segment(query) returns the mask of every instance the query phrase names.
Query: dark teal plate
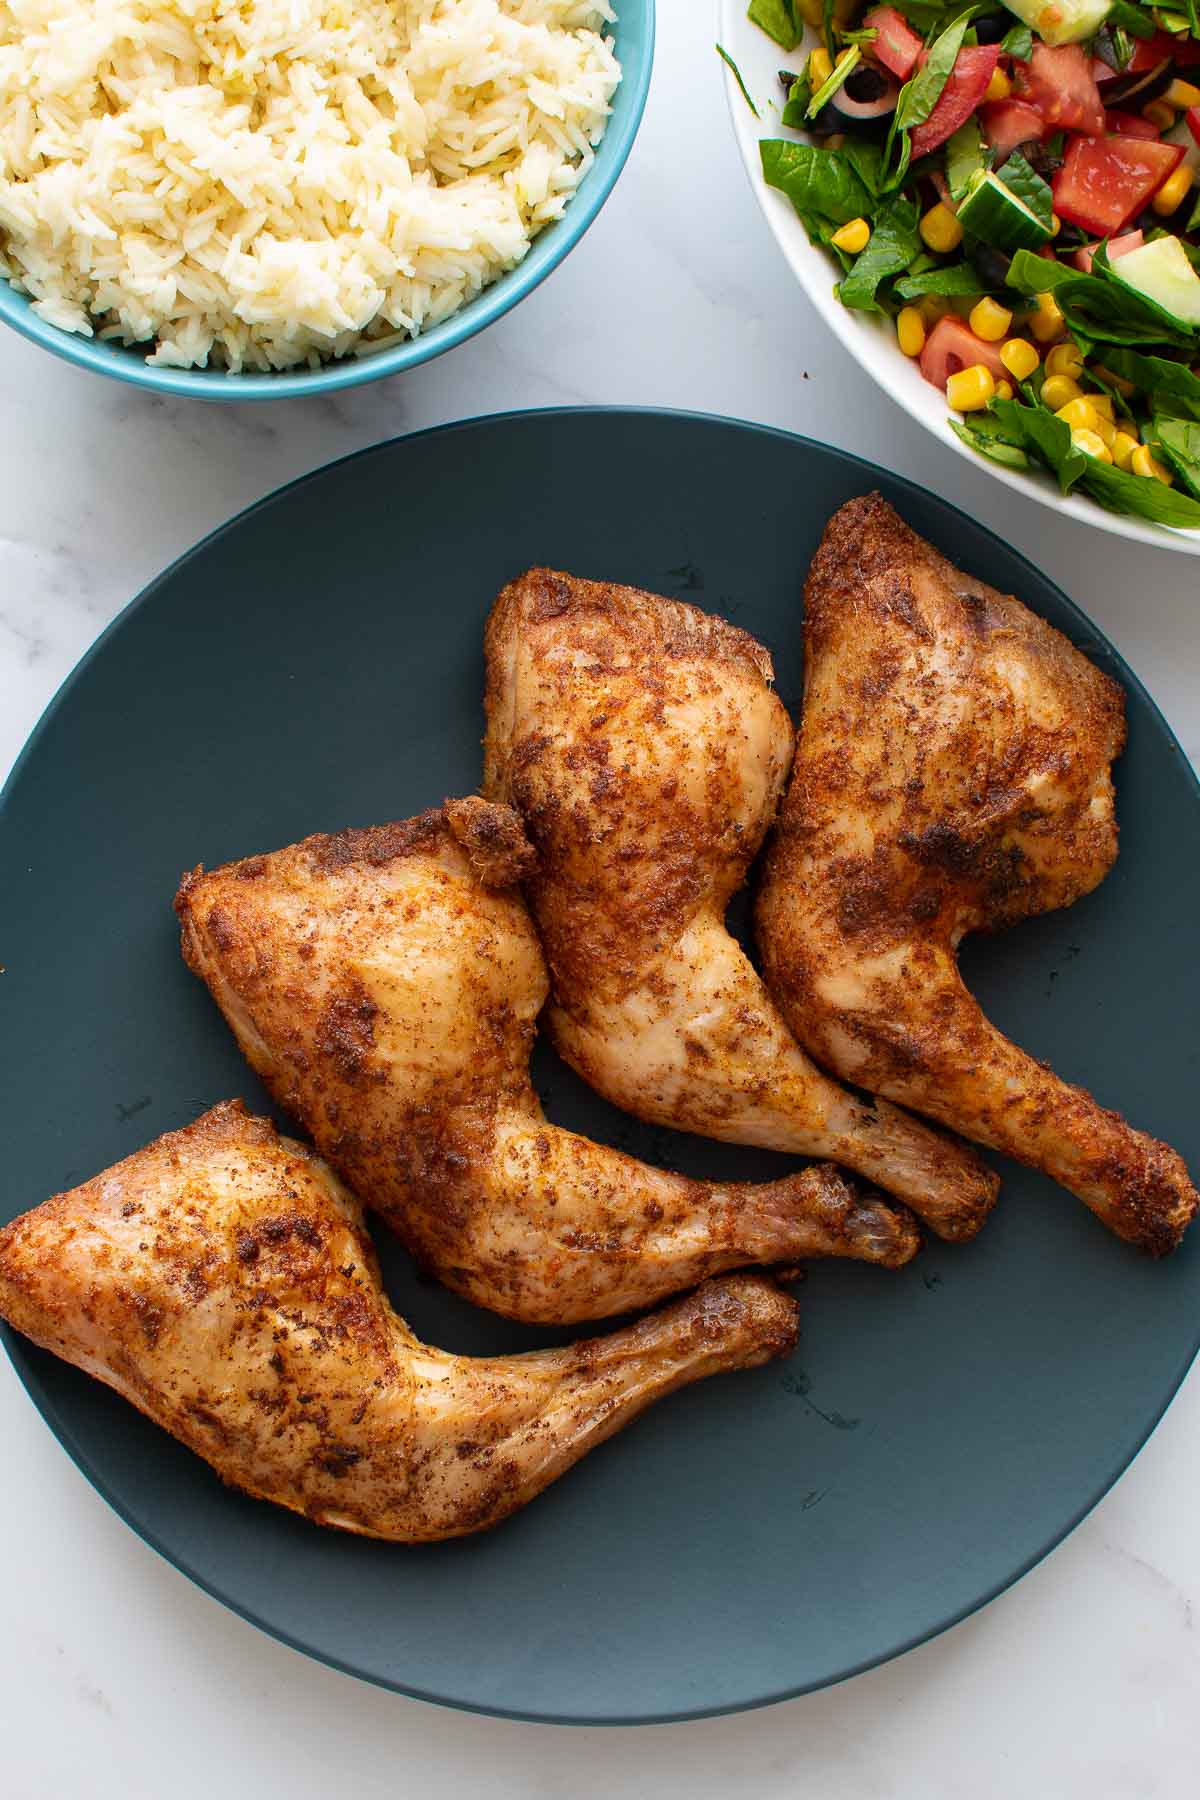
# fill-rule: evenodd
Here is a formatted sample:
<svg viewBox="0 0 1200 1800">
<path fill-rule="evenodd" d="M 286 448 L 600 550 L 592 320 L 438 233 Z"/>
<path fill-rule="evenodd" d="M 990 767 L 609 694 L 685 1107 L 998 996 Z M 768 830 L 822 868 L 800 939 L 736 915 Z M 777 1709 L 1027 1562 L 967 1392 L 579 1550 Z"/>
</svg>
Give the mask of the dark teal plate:
<svg viewBox="0 0 1200 1800">
<path fill-rule="evenodd" d="M 181 964 L 171 902 L 179 872 L 341 827 L 402 817 L 476 785 L 480 764 L 481 623 L 500 585 L 535 561 L 679 595 L 733 618 L 771 646 L 787 703 L 799 694 L 801 580 L 825 520 L 839 503 L 876 485 L 943 552 L 1040 610 L 1126 686 L 1131 744 L 1119 767 L 1121 861 L 1099 892 L 1075 907 L 969 949 L 968 974 L 992 1016 L 1020 1042 L 1200 1163 L 1197 1059 L 1200 808 L 1194 775 L 1154 705 L 1111 647 L 1060 592 L 997 538 L 929 494 L 844 454 L 780 433 L 696 416 L 575 410 L 487 419 L 380 446 L 289 487 L 209 539 L 150 587 L 98 642 L 52 704 L 7 787 L 0 824 L 5 1217 L 81 1180 L 227 1095 L 269 1106 L 204 989 Z M 935 1243 L 902 1275 L 840 1264 L 814 1266 L 803 1289 L 803 1341 L 790 1363 L 706 1383 L 660 1406 L 491 1536 L 414 1551 L 343 1537 L 228 1491 L 207 1467 L 100 1385 L 9 1334 L 5 1342 L 32 1397 L 79 1466 L 136 1531 L 210 1592 L 268 1631 L 327 1662 L 405 1692 L 470 1708 L 552 1720 L 636 1722 L 754 1706 L 838 1680 L 936 1633 L 1005 1587 L 1055 1545 L 1103 1494 L 1148 1436 L 1198 1349 L 1200 1237 L 1159 1266 L 1112 1240 L 1080 1204 L 1039 1177 L 1007 1164 L 1001 1205 L 977 1243 L 954 1249 Z M 537 1075 L 552 1118 L 696 1174 L 762 1176 L 785 1159 L 646 1129 L 606 1107 L 543 1050 Z M 507 1351 L 551 1338 L 483 1315 L 417 1278 L 402 1252 L 384 1244 L 390 1294 L 421 1335 L 459 1351 Z"/>
</svg>

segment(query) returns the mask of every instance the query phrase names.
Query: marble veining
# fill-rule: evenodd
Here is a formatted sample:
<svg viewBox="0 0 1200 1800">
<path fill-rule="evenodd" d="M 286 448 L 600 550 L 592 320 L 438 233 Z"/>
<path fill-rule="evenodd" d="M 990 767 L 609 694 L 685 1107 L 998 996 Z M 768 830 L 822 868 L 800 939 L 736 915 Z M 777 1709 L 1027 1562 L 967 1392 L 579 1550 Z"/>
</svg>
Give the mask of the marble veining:
<svg viewBox="0 0 1200 1800">
<path fill-rule="evenodd" d="M 4 1362 L 0 1375 L 6 1477 L 0 1496 L 4 1565 L 0 1692 L 5 1799 L 209 1800 L 212 1792 L 302 1797 L 353 1791 L 356 1800 L 433 1793 L 534 1800 L 588 1800 L 617 1793 L 713 1800 L 728 1793 L 838 1800 L 1194 1800 L 1200 1790 L 1194 1729 L 1200 1703 L 1200 1537 L 1193 1524 L 1200 1474 L 1200 1379 L 1193 1374 L 1135 1467 L 1066 1544 L 1008 1594 L 937 1641 L 837 1689 L 751 1716 L 636 1732 L 558 1731 L 445 1713 L 362 1687 L 273 1643 L 199 1593 L 130 1534 L 67 1462 Z M 1036 509 L 937 445 L 875 389 L 821 326 L 792 282 L 749 195 L 726 118 L 709 7 L 661 0 L 658 61 L 646 121 L 626 174 L 590 235 L 546 285 L 479 339 L 411 374 L 331 398 L 262 408 L 164 401 L 81 374 L 4 332 L 0 348 L 0 774 L 7 770 L 52 692 L 111 617 L 166 564 L 226 518 L 291 478 L 387 436 L 485 412 L 588 401 L 684 406 L 800 429 L 894 466 L 978 516 L 1038 562 L 1091 613 L 1150 687 L 1194 762 L 1200 762 L 1200 580 L 1194 560 L 1127 544 Z"/>
</svg>

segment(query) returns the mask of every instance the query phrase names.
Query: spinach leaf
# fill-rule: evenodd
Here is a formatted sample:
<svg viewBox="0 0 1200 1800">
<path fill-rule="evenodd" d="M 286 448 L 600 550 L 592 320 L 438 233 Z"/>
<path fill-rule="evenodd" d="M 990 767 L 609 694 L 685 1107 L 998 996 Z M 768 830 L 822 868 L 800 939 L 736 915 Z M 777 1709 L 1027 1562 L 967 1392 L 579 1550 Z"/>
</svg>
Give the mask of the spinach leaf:
<svg viewBox="0 0 1200 1800">
<path fill-rule="evenodd" d="M 1200 197 L 1198 197 L 1192 213 L 1188 221 L 1186 229 L 1190 231 L 1200 230 Z"/>
<path fill-rule="evenodd" d="M 965 422 L 951 418 L 948 422 L 955 433 L 968 447 L 996 462 L 1011 467 L 1028 468 L 1028 458 L 1024 450 L 1008 443 L 996 434 L 983 433 Z"/>
<path fill-rule="evenodd" d="M 893 0 L 895 7 L 912 26 L 924 36 L 942 27 L 962 9 L 961 0 Z M 988 4 L 980 4 L 974 11 L 981 13 L 996 10 Z"/>
<path fill-rule="evenodd" d="M 747 89 L 737 64 L 721 44 L 717 43 L 715 47 L 719 56 L 732 73 L 739 89 L 756 120 L 761 116 Z"/>
<path fill-rule="evenodd" d="M 760 154 L 764 178 L 767 183 L 785 193 L 802 217 L 809 213 L 841 225 L 872 211 L 871 197 L 849 159 L 839 150 L 785 140 L 765 139 L 760 142 Z"/>
<path fill-rule="evenodd" d="M 793 50 L 801 40 L 802 33 L 793 14 L 789 0 L 750 0 L 748 19 L 758 26 L 786 50 Z"/>
<path fill-rule="evenodd" d="M 1027 62 L 1031 60 L 1033 44 L 1031 30 L 1027 25 L 1019 24 L 1010 29 L 1002 39 L 1000 47 L 1002 52 L 1019 61 Z"/>
<path fill-rule="evenodd" d="M 806 119 L 812 119 L 817 115 L 843 84 L 861 60 L 862 52 L 856 45 L 834 67 L 830 75 L 812 96 L 806 112 Z"/>
<path fill-rule="evenodd" d="M 1031 449 L 1048 465 L 1058 478 L 1061 491 L 1066 494 L 1085 472 L 1089 458 L 1074 446 L 1070 427 L 1047 410 L 1033 406 L 1026 406 L 1014 400 L 992 400 L 991 409 L 1012 434 L 1020 433 L 1027 448 Z"/>
<path fill-rule="evenodd" d="M 1021 249 L 1013 258 L 1007 278 L 1008 284 L 1029 295 L 1052 290 L 1070 329 L 1099 344 L 1137 345 L 1141 344 L 1188 348 L 1195 342 L 1195 333 L 1113 274 L 1101 246 L 1094 254 L 1092 276 Z"/>
<path fill-rule="evenodd" d="M 945 297 L 971 297 L 995 291 L 994 285 L 984 278 L 972 264 L 965 262 L 949 266 L 935 267 L 925 272 L 908 274 L 894 285 L 896 297 L 906 302 L 930 295 Z"/>
<path fill-rule="evenodd" d="M 1003 442 L 1012 447 L 1020 447 L 1024 441 L 1024 435 L 1021 429 L 1015 429 L 998 417 L 994 411 L 990 411 L 970 415 L 969 422 L 971 429 Z"/>
<path fill-rule="evenodd" d="M 1020 151 L 1014 151 L 1003 164 L 1001 174 L 1004 184 L 1018 199 L 1024 203 L 1049 233 L 1053 230 L 1053 208 L 1051 187 L 1033 168 Z"/>
<path fill-rule="evenodd" d="M 879 195 L 882 181 L 882 146 L 876 142 L 861 138 L 848 137 L 842 148 L 841 153 L 851 165 L 872 196 Z"/>
<path fill-rule="evenodd" d="M 1078 272 L 1067 266 L 1042 257 L 1026 249 L 1020 249 L 1013 255 L 1007 277 L 1007 284 L 1028 295 L 1054 290 L 1072 279 Z"/>
<path fill-rule="evenodd" d="M 1108 510 L 1141 517 L 1162 524 L 1184 528 L 1200 528 L 1200 501 L 1169 487 L 1156 479 L 1135 476 L 1085 456 L 1087 467 L 1080 479 L 1080 486 Z"/>
<path fill-rule="evenodd" d="M 1200 498 L 1200 422 L 1156 415 L 1155 433 L 1167 460 L 1193 496 Z"/>
<path fill-rule="evenodd" d="M 926 62 L 901 90 L 893 121 L 893 133 L 908 129 L 928 119 L 950 76 L 974 9 L 968 8 L 934 40 L 929 49 Z"/>
<path fill-rule="evenodd" d="M 1200 379 L 1184 364 L 1165 358 L 1143 354 L 1129 348 L 1114 346 L 1104 348 L 1104 365 L 1113 374 L 1133 383 L 1151 398 L 1156 410 L 1163 399 L 1170 401 L 1170 410 L 1178 416 L 1200 420 Z"/>
<path fill-rule="evenodd" d="M 981 130 L 977 119 L 973 116 L 947 139 L 945 150 L 946 160 L 946 177 L 953 198 L 957 201 L 965 195 L 971 176 L 985 165 L 985 156 Z"/>
<path fill-rule="evenodd" d="M 1132 37 L 1145 40 L 1155 35 L 1155 21 L 1150 14 L 1128 0 L 1110 0 L 1110 8 L 1106 24 L 1113 31 L 1115 48 L 1120 58 L 1121 47 L 1117 35 L 1121 31 Z M 1127 56 L 1115 65 L 1120 72 L 1131 58 Z"/>
<path fill-rule="evenodd" d="M 885 167 L 890 164 L 896 137 L 900 136 L 901 146 L 897 163 L 886 185 L 893 191 L 902 184 L 907 174 L 911 158 L 910 129 L 929 117 L 948 80 L 975 8 L 967 8 L 934 41 L 928 51 L 925 64 L 901 89 L 885 143 L 884 158 Z"/>
<path fill-rule="evenodd" d="M 856 310 L 882 311 L 876 299 L 876 292 L 882 280 L 905 269 L 922 247 L 918 229 L 919 208 L 915 200 L 898 197 L 882 203 L 877 213 L 869 243 L 856 259 L 852 270 L 839 286 L 839 298 L 846 307 Z"/>
<path fill-rule="evenodd" d="M 782 123 L 787 127 L 799 129 L 803 128 L 808 105 L 811 97 L 811 91 L 806 72 L 799 74 L 792 83 L 781 116 Z"/>
</svg>

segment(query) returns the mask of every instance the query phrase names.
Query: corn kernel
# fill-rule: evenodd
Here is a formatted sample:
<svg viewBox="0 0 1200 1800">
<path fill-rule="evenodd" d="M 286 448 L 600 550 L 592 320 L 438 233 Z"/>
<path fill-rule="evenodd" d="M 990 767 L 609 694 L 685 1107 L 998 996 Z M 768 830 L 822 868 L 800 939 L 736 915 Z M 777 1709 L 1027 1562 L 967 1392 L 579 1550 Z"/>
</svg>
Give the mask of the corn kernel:
<svg viewBox="0 0 1200 1800">
<path fill-rule="evenodd" d="M 815 48 L 810 52 L 807 68 L 810 87 L 814 92 L 832 76 L 833 65 L 828 51 L 823 48 Z"/>
<path fill-rule="evenodd" d="M 1047 376 L 1041 390 L 1042 403 L 1052 411 L 1056 412 L 1071 401 L 1083 397 L 1083 391 L 1078 382 L 1066 375 Z"/>
<path fill-rule="evenodd" d="M 865 249 L 871 235 L 870 226 L 865 218 L 859 217 L 847 223 L 833 234 L 831 241 L 834 246 L 850 254 L 857 254 Z"/>
<path fill-rule="evenodd" d="M 1097 392 L 1088 392 L 1087 397 L 1088 401 L 1095 411 L 1111 423 L 1115 421 L 1114 403 L 1109 395 Z"/>
<path fill-rule="evenodd" d="M 998 342 L 1005 337 L 1012 323 L 1012 312 L 985 295 L 972 309 L 969 316 L 970 327 L 980 339 L 991 342 Z"/>
<path fill-rule="evenodd" d="M 926 339 L 926 333 L 920 310 L 914 306 L 906 306 L 897 314 L 896 327 L 898 342 L 903 354 L 911 358 L 916 358 L 922 353 Z"/>
<path fill-rule="evenodd" d="M 1152 124 L 1160 131 L 1166 131 L 1172 128 L 1175 122 L 1175 110 L 1162 99 L 1150 102 L 1141 109 L 1142 117 Z"/>
<path fill-rule="evenodd" d="M 1051 217 L 1050 231 L 1052 237 L 1057 237 L 1061 231 L 1062 225 L 1062 221 L 1056 213 L 1052 212 Z"/>
<path fill-rule="evenodd" d="M 919 226 L 920 236 L 929 249 L 937 253 L 947 253 L 957 248 L 962 241 L 963 231 L 957 217 L 942 203 L 938 202 L 921 218 Z"/>
<path fill-rule="evenodd" d="M 1076 429 L 1071 432 L 1072 445 L 1082 451 L 1088 456 L 1105 463 L 1111 464 L 1113 458 L 1102 440 L 1094 431 L 1086 429 Z"/>
<path fill-rule="evenodd" d="M 950 376 L 947 382 L 946 392 L 949 405 L 955 410 L 965 412 L 984 409 L 995 394 L 996 384 L 990 370 L 980 363 L 962 370 Z"/>
<path fill-rule="evenodd" d="M 1114 463 L 1121 470 L 1130 471 L 1133 455 L 1140 447 L 1138 439 L 1124 430 L 1119 430 L 1115 433 L 1111 451 Z"/>
<path fill-rule="evenodd" d="M 1038 295 L 1036 309 L 1029 320 L 1029 327 L 1035 339 L 1041 343 L 1052 343 L 1065 334 L 1065 324 L 1062 313 L 1052 293 L 1045 292 Z"/>
<path fill-rule="evenodd" d="M 1148 478 L 1153 477 L 1168 486 L 1173 485 L 1173 475 L 1155 459 L 1147 446 L 1139 445 L 1132 453 L 1130 461 L 1131 471 L 1137 475 Z"/>
<path fill-rule="evenodd" d="M 1045 359 L 1046 372 L 1048 376 L 1062 375 L 1077 379 L 1082 372 L 1084 364 L 1084 359 L 1077 345 L 1071 342 L 1056 345 L 1050 349 Z"/>
<path fill-rule="evenodd" d="M 1056 409 L 1056 416 L 1063 420 L 1073 429 L 1096 431 L 1101 416 L 1095 412 L 1086 396 L 1080 395 Z"/>
<path fill-rule="evenodd" d="M 1095 434 L 1110 451 L 1117 435 L 1115 425 L 1093 406 L 1093 396 L 1086 395 L 1072 400 L 1057 410 L 1057 416 L 1062 419 L 1073 429 L 1084 430 Z"/>
<path fill-rule="evenodd" d="M 1165 217 L 1176 211 L 1195 181 L 1195 172 L 1187 162 L 1181 162 L 1173 172 L 1161 185 L 1152 197 L 1151 204 L 1155 214 Z"/>
<path fill-rule="evenodd" d="M 1012 383 L 1005 379 L 1000 379 L 996 384 L 995 397 L 999 399 L 1010 400 L 1014 397 L 1014 389 Z"/>
<path fill-rule="evenodd" d="M 1171 83 L 1163 95 L 1163 99 L 1169 106 L 1182 110 L 1200 105 L 1200 88 L 1182 79 L 1176 78 Z"/>
<path fill-rule="evenodd" d="M 1016 381 L 1027 380 L 1039 366 L 1040 358 L 1036 349 L 1028 340 L 1015 336 L 1004 343 L 999 352 L 1002 363 Z"/>
<path fill-rule="evenodd" d="M 1007 74 L 998 64 L 993 71 L 984 94 L 984 101 L 1000 101 L 1008 98 L 1012 91 L 1012 84 Z"/>
<path fill-rule="evenodd" d="M 1117 434 L 1117 429 L 1114 423 L 1098 413 L 1096 417 L 1095 430 L 1111 453 Z"/>
</svg>

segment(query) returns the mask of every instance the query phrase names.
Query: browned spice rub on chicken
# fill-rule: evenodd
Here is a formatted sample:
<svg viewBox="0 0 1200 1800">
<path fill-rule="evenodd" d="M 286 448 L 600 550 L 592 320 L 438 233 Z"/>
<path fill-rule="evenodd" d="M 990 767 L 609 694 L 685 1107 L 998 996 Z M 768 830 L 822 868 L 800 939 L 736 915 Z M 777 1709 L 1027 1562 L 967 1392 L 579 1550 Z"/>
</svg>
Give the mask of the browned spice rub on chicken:
<svg viewBox="0 0 1200 1800">
<path fill-rule="evenodd" d="M 1175 1247 L 1199 1201 L 1180 1157 L 1021 1051 L 989 1024 L 959 977 L 955 954 L 962 936 L 1070 904 L 1102 881 L 1118 852 L 1110 766 L 1124 744 L 1123 695 L 1068 640 L 1013 599 L 960 572 L 918 538 L 877 494 L 848 503 L 832 518 L 807 578 L 805 620 L 805 699 L 791 783 L 756 909 L 759 941 L 771 988 L 797 1035 L 826 1066 L 1048 1173 L 1082 1199 L 1114 1232 L 1158 1255 Z"/>
<path fill-rule="evenodd" d="M 441 1280 L 477 1304 L 525 1321 L 570 1322 L 638 1309 L 725 1269 L 836 1253 L 896 1265 L 918 1247 L 914 1221 L 827 1167 L 810 1168 L 770 1184 L 717 1186 L 659 1170 L 546 1122 L 529 1079 L 529 1057 L 548 982 L 541 947 L 514 882 L 533 855 L 513 811 L 476 799 L 457 801 L 403 823 L 309 839 L 290 848 L 185 878 L 176 901 L 187 962 L 207 983 L 257 1073 L 364 1201 L 379 1211 Z"/>
<path fill-rule="evenodd" d="M 524 882 L 553 974 L 550 1032 L 564 1058 L 609 1100 L 644 1119 L 726 1140 L 837 1160 L 900 1197 L 945 1238 L 973 1236 L 994 1200 L 998 1181 L 972 1151 L 887 1104 L 854 1096 L 813 1066 L 723 920 L 774 817 L 790 764 L 794 731 L 776 694 L 769 653 L 748 634 L 691 606 L 632 589 L 535 568 L 503 590 L 487 623 L 485 792 L 518 808 L 539 853 Z"/>
<path fill-rule="evenodd" d="M 497 1524 L 658 1398 L 712 1373 L 754 1366 L 790 1350 L 796 1338 L 796 1304 L 765 1277 L 745 1273 L 720 1277 L 631 1327 L 559 1349 L 491 1358 L 454 1357 L 419 1343 L 384 1295 L 358 1203 L 318 1157 L 233 1101 L 165 1136 L 76 1189 L 47 1201 L 0 1231 L 0 1314 L 40 1345 L 107 1383 L 211 1464 L 228 1483 L 327 1525 L 408 1544 L 454 1537 Z"/>
</svg>

